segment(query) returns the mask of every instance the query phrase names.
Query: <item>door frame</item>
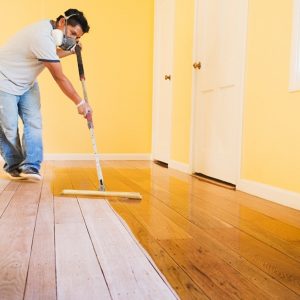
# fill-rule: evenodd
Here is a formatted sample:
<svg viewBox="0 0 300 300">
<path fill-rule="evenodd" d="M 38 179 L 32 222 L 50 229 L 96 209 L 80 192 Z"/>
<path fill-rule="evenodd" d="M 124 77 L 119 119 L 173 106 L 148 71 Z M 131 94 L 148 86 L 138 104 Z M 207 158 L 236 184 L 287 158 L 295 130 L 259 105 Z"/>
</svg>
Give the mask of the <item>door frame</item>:
<svg viewBox="0 0 300 300">
<path fill-rule="evenodd" d="M 157 137 L 155 127 L 155 121 L 157 117 L 158 98 L 159 80 L 159 61 L 158 57 L 159 57 L 158 51 L 159 47 L 158 30 L 159 30 L 158 23 L 158 7 L 157 2 L 161 0 L 154 0 L 154 33 L 153 56 L 153 85 L 152 108 L 152 143 L 151 156 L 151 160 L 154 160 L 154 149 L 156 149 L 157 141 Z M 170 151 L 167 164 L 168 163 L 169 165 L 171 158 L 172 132 L 172 126 L 173 96 L 173 85 L 174 55 L 175 28 L 175 10 L 176 4 L 174 0 L 172 1 L 173 5 L 172 9 L 173 19 L 172 43 L 172 55 L 171 53 L 172 59 L 171 68 L 170 73 L 171 71 L 171 93 L 170 110 L 171 118 L 170 123 L 171 121 L 170 128 Z"/>
<path fill-rule="evenodd" d="M 238 126 L 238 151 L 236 176 L 235 184 L 237 185 L 241 177 L 242 155 L 243 129 L 243 119 L 245 96 L 245 81 L 247 57 L 248 28 L 249 10 L 249 0 L 245 0 L 246 2 L 246 17 L 244 21 L 244 30 L 243 34 L 245 38 L 243 45 L 243 50 L 241 66 L 240 72 L 241 76 L 241 83 L 239 91 L 239 98 L 241 99 L 239 107 Z M 189 171 L 191 174 L 195 172 L 195 150 L 196 138 L 196 130 L 195 126 L 196 118 L 196 76 L 195 71 L 196 70 L 192 69 L 192 98 L 191 117 L 190 140 L 190 148 Z M 195 10 L 194 12 L 194 16 L 193 55 L 193 64 L 197 59 L 196 39 L 198 35 L 197 28 L 196 24 L 198 24 L 198 14 L 199 0 L 195 0 L 194 3 Z"/>
</svg>

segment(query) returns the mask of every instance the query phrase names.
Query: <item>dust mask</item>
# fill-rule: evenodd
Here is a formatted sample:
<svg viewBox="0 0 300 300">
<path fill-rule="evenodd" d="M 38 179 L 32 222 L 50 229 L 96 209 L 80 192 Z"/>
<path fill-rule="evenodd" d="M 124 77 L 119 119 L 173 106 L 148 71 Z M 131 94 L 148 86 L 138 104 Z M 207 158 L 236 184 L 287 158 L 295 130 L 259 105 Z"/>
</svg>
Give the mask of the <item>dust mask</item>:
<svg viewBox="0 0 300 300">
<path fill-rule="evenodd" d="M 68 51 L 72 49 L 76 44 L 76 40 L 74 38 L 68 37 L 66 33 L 67 25 L 67 20 L 71 17 L 76 15 L 78 14 L 72 14 L 69 16 L 64 16 L 65 20 L 66 20 L 65 24 L 64 31 L 57 29 L 52 30 L 52 36 L 54 40 L 56 46 L 61 48 L 63 50 Z"/>
</svg>

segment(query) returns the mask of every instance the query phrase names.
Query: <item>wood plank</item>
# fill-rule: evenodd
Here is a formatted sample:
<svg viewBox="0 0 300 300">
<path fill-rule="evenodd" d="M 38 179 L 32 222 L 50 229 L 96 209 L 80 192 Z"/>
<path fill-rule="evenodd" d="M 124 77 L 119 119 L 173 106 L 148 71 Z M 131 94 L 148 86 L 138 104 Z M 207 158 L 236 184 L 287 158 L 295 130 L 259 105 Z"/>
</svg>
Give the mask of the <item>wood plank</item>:
<svg viewBox="0 0 300 300">
<path fill-rule="evenodd" d="M 180 266 L 196 281 L 210 298 L 217 299 L 248 299 L 253 298 L 254 294 L 256 299 L 270 299 L 270 295 L 266 293 L 258 287 L 256 287 L 241 274 L 231 267 L 225 262 L 217 257 L 211 252 L 206 250 L 195 241 L 175 240 L 168 241 L 160 241 L 160 243 L 176 260 L 180 262 Z"/>
<path fill-rule="evenodd" d="M 235 229 L 226 229 L 221 232 L 217 229 L 210 229 L 212 230 L 207 230 L 208 234 L 212 235 L 226 246 L 239 254 L 247 260 L 262 270 L 267 274 L 271 275 L 272 277 L 298 295 L 298 299 L 300 295 L 300 267 L 299 263 L 291 259 L 273 248 L 267 246 L 263 243 L 252 238 L 242 232 Z"/>
<path fill-rule="evenodd" d="M 55 196 L 55 234 L 56 256 L 57 284 L 57 299 L 70 299 L 74 300 L 91 299 L 99 299 L 100 294 L 102 299 L 111 299 L 109 290 L 108 289 L 91 242 L 87 229 L 81 215 L 80 207 L 75 199 L 60 199 Z M 79 217 L 81 216 L 81 221 Z"/>
<path fill-rule="evenodd" d="M 81 213 L 78 206 L 77 199 L 69 197 L 54 197 L 55 203 L 55 224 L 74 223 L 83 223 L 83 221 Z"/>
<path fill-rule="evenodd" d="M 2 172 L 2 174 L 0 172 L 0 194 L 6 187 L 6 186 L 10 184 L 11 182 L 10 178 L 9 180 L 8 177 L 5 175 L 3 175 L 4 172 Z"/>
<path fill-rule="evenodd" d="M 52 167 L 50 163 L 48 163 L 44 174 L 44 178 L 41 192 L 41 196 L 39 206 L 34 234 L 33 242 L 30 261 L 27 280 L 25 295 L 24 299 L 27 300 L 35 299 L 48 300 L 56 300 L 56 281 L 55 258 L 54 233 L 53 196 L 51 188 L 52 172 Z"/>
<path fill-rule="evenodd" d="M 79 202 L 98 256 L 101 265 L 113 299 L 178 299 L 176 295 L 165 282 L 154 268 L 149 259 L 131 236 L 110 207 L 107 202 L 84 199 L 80 199 Z"/>
<path fill-rule="evenodd" d="M 13 300 L 23 299 L 27 273 L 31 249 L 33 234 L 40 195 L 41 183 L 22 183 L 20 189 L 17 190 L 0 220 L 0 291 L 1 299 L 15 299 Z"/>
<path fill-rule="evenodd" d="M 12 198 L 16 191 L 20 186 L 20 183 L 18 182 L 12 182 L 5 186 L 5 187 L 3 191 L 1 192 L 0 197 L 0 219 L 1 217 L 8 206 Z"/>
</svg>

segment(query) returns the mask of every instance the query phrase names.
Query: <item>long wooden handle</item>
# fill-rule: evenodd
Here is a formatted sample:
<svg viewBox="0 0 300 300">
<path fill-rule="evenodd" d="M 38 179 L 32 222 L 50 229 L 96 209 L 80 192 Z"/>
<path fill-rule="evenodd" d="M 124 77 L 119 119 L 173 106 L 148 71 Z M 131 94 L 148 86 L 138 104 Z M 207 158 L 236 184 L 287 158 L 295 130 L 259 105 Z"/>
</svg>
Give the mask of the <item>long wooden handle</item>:
<svg viewBox="0 0 300 300">
<path fill-rule="evenodd" d="M 93 122 L 92 115 L 89 111 L 86 115 L 87 124 L 89 129 L 93 148 L 96 164 L 97 174 L 99 182 L 99 187 L 100 191 L 105 191 L 105 188 L 103 176 L 98 155 L 98 153 L 94 131 L 94 126 Z M 85 101 L 88 102 L 88 98 L 87 91 L 85 83 L 85 79 L 84 70 L 81 52 L 81 49 L 79 45 L 76 45 L 75 50 L 77 58 L 78 69 L 79 73 L 80 80 L 82 84 L 83 93 Z"/>
<path fill-rule="evenodd" d="M 77 57 L 77 61 L 79 74 L 80 80 L 85 80 L 85 77 L 83 64 L 81 52 L 81 48 L 78 44 L 77 46 L 76 44 L 75 51 Z"/>
<path fill-rule="evenodd" d="M 77 58 L 77 62 L 79 75 L 80 80 L 82 84 L 84 99 L 87 102 L 89 102 L 88 99 L 85 82 L 85 77 L 83 63 L 81 52 L 81 47 L 78 45 L 76 45 L 75 50 Z M 86 117 L 88 124 L 88 126 L 89 128 L 94 127 L 93 124 L 92 115 L 91 113 L 87 113 Z"/>
</svg>

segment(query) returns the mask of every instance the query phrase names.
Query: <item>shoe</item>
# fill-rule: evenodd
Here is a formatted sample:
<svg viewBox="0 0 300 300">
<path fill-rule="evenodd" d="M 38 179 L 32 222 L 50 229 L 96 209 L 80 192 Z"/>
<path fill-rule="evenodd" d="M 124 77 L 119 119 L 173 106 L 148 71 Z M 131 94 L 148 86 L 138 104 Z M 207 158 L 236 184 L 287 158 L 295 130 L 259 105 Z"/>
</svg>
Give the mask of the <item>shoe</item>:
<svg viewBox="0 0 300 300">
<path fill-rule="evenodd" d="M 34 168 L 31 168 L 31 167 L 21 171 L 20 175 L 22 178 L 34 181 L 39 181 L 41 180 L 41 176 L 38 170 Z"/>
<path fill-rule="evenodd" d="M 16 169 L 8 172 L 7 173 L 10 178 L 10 179 L 15 180 L 21 180 L 26 179 L 20 176 L 20 172 Z"/>
</svg>

